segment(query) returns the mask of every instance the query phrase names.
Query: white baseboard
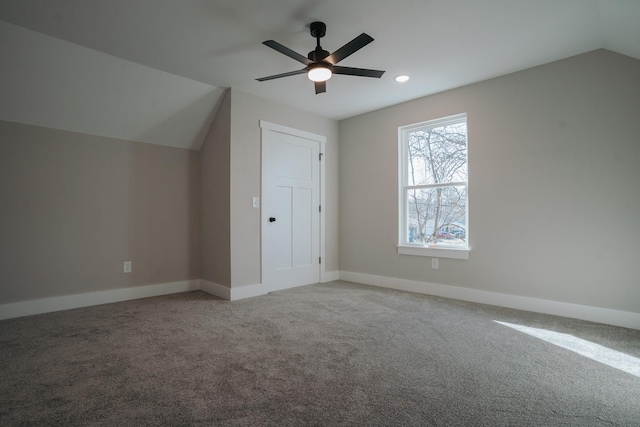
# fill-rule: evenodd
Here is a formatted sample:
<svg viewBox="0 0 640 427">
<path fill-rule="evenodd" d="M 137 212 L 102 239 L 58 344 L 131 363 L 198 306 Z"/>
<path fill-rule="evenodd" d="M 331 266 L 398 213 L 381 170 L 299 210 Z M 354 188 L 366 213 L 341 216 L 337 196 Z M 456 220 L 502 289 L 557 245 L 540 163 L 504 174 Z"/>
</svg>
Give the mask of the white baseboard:
<svg viewBox="0 0 640 427">
<path fill-rule="evenodd" d="M 253 285 L 249 285 L 231 288 L 230 300 L 233 301 L 267 294 L 267 292 L 264 285 L 260 284 L 255 284 Z"/>
<path fill-rule="evenodd" d="M 242 286 L 233 288 L 229 288 L 225 286 L 212 282 L 200 279 L 200 289 L 203 291 L 223 299 L 233 301 L 267 294 L 263 285 L 259 284 Z"/>
<path fill-rule="evenodd" d="M 364 274 L 360 273 L 341 271 L 339 275 L 341 280 L 399 290 L 443 297 L 479 303 L 554 315 L 596 322 L 635 329 L 640 329 L 640 313 L 629 312 L 597 307 L 506 294 L 453 286 Z"/>
<path fill-rule="evenodd" d="M 0 320 L 71 309 L 163 295 L 200 290 L 224 299 L 232 301 L 266 294 L 262 285 L 256 285 L 244 286 L 231 289 L 215 283 L 200 279 L 125 288 L 40 299 L 14 303 L 0 304 Z"/>
<path fill-rule="evenodd" d="M 198 280 L 183 281 L 110 290 L 33 300 L 0 305 L 0 320 L 38 314 L 97 305 L 176 293 L 198 290 L 199 286 Z"/>
<path fill-rule="evenodd" d="M 334 280 L 342 280 L 404 291 L 413 292 L 516 309 L 585 320 L 640 330 L 640 313 L 622 311 L 603 308 L 479 290 L 467 288 L 357 273 L 353 272 L 327 272 L 322 279 L 328 282 Z M 190 291 L 200 290 L 224 299 L 233 301 L 268 294 L 264 285 L 259 284 L 230 288 L 200 279 L 102 291 L 34 300 L 0 305 L 0 320 L 64 310 Z"/>
<path fill-rule="evenodd" d="M 231 293 L 231 289 L 227 287 L 213 282 L 207 281 L 203 279 L 199 279 L 199 284 L 200 290 L 215 296 L 226 300 L 230 300 Z"/>
</svg>

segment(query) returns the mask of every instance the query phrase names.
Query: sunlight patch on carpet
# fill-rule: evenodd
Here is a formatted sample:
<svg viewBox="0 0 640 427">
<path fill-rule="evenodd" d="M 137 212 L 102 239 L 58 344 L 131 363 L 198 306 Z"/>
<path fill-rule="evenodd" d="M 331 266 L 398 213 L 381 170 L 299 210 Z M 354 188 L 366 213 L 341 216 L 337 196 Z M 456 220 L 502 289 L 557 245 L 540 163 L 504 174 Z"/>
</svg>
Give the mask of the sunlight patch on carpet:
<svg viewBox="0 0 640 427">
<path fill-rule="evenodd" d="M 574 336 L 572 335 L 543 329 L 508 323 L 494 320 L 495 322 L 543 340 L 550 343 L 574 352 L 588 358 L 639 377 L 640 377 L 640 359 L 626 354 Z"/>
</svg>

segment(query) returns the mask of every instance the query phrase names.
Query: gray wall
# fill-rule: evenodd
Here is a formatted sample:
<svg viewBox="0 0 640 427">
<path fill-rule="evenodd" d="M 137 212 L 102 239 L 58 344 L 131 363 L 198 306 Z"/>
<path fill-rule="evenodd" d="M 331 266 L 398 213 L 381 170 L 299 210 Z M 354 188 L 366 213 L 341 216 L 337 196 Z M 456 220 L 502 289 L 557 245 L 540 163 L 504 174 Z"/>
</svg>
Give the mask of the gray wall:
<svg viewBox="0 0 640 427">
<path fill-rule="evenodd" d="M 198 152 L 189 150 L 128 141 L 0 121 L 0 304 L 50 297 L 199 278 L 199 165 Z M 123 261 L 133 261 L 133 273 L 123 274 Z"/>
<path fill-rule="evenodd" d="M 223 98 L 213 122 L 200 151 L 201 183 L 200 199 L 201 203 L 201 278 L 208 281 L 229 287 L 231 286 L 230 227 L 230 159 L 231 94 L 229 89 Z"/>
<path fill-rule="evenodd" d="M 604 50 L 600 50 L 340 121 L 340 270 L 462 287 L 636 312 L 640 312 L 640 142 L 640 61 Z M 397 127 L 464 112 L 468 114 L 469 149 L 470 239 L 470 260 L 440 259 L 440 270 L 430 270 L 430 258 L 397 254 Z"/>
<path fill-rule="evenodd" d="M 252 208 L 252 196 L 260 196 L 261 188 L 261 137 L 259 121 L 263 120 L 309 132 L 327 136 L 325 161 L 326 175 L 326 204 L 325 208 L 326 228 L 326 271 L 337 271 L 339 267 L 338 234 L 338 123 L 333 120 L 321 117 L 235 89 L 231 89 L 231 242 L 232 286 L 252 285 L 261 283 L 260 232 L 260 210 Z"/>
<path fill-rule="evenodd" d="M 252 197 L 261 195 L 261 139 L 259 121 L 265 120 L 326 136 L 326 271 L 338 271 L 338 122 L 330 120 L 236 90 L 229 90 L 222 101 L 200 152 L 8 122 L 0 122 L 0 223 L 4 224 L 0 230 L 0 304 L 50 297 L 201 278 L 227 287 L 261 284 L 260 229 L 260 210 L 252 208 Z M 133 273 L 122 273 L 122 262 L 133 261 Z"/>
<path fill-rule="evenodd" d="M 338 245 L 337 132 L 338 122 L 304 112 L 231 88 L 224 97 L 201 151 L 201 204 L 202 208 L 201 229 L 202 258 L 201 263 L 202 279 L 230 287 L 261 284 L 261 236 L 260 209 L 252 208 L 252 198 L 261 196 L 261 142 L 260 119 L 327 136 L 327 226 L 327 271 L 338 271 Z"/>
</svg>

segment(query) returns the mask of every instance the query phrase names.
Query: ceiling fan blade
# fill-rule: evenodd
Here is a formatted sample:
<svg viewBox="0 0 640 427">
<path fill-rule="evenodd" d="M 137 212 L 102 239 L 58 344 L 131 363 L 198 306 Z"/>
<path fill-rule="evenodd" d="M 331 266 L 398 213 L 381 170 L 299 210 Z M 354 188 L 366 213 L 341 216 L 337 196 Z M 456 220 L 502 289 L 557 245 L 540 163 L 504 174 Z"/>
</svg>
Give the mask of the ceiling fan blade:
<svg viewBox="0 0 640 427">
<path fill-rule="evenodd" d="M 315 82 L 315 90 L 316 94 L 322 93 L 326 92 L 326 81 L 322 81 L 324 82 Z"/>
<path fill-rule="evenodd" d="M 304 69 L 280 74 L 259 78 L 255 80 L 262 82 L 263 81 L 264 81 L 276 79 L 284 77 L 292 76 L 300 74 L 303 74 L 307 72 L 306 68 Z"/>
<path fill-rule="evenodd" d="M 355 52 L 375 40 L 370 36 L 364 33 L 361 34 L 340 48 L 324 59 L 326 61 L 334 65 L 341 61 Z"/>
<path fill-rule="evenodd" d="M 273 40 L 266 40 L 263 44 L 295 60 L 304 64 L 305 65 L 309 65 L 314 63 L 306 57 L 292 50 Z"/>
<path fill-rule="evenodd" d="M 385 71 L 366 69 L 347 67 L 337 66 L 332 67 L 334 74 L 338 74 L 347 75 L 367 77 L 379 78 L 383 75 Z"/>
</svg>

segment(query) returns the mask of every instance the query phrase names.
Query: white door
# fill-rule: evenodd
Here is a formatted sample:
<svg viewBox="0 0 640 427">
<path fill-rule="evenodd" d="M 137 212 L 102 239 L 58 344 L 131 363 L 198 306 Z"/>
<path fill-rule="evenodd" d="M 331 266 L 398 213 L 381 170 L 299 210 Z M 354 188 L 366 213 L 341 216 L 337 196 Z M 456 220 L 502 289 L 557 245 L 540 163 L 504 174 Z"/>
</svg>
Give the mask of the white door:
<svg viewBox="0 0 640 427">
<path fill-rule="evenodd" d="M 262 266 L 262 283 L 271 291 L 320 282 L 320 141 L 312 139 L 313 135 L 300 132 L 296 135 L 288 133 L 288 129 L 274 125 L 267 128 L 263 126 L 262 139 Z"/>
</svg>

